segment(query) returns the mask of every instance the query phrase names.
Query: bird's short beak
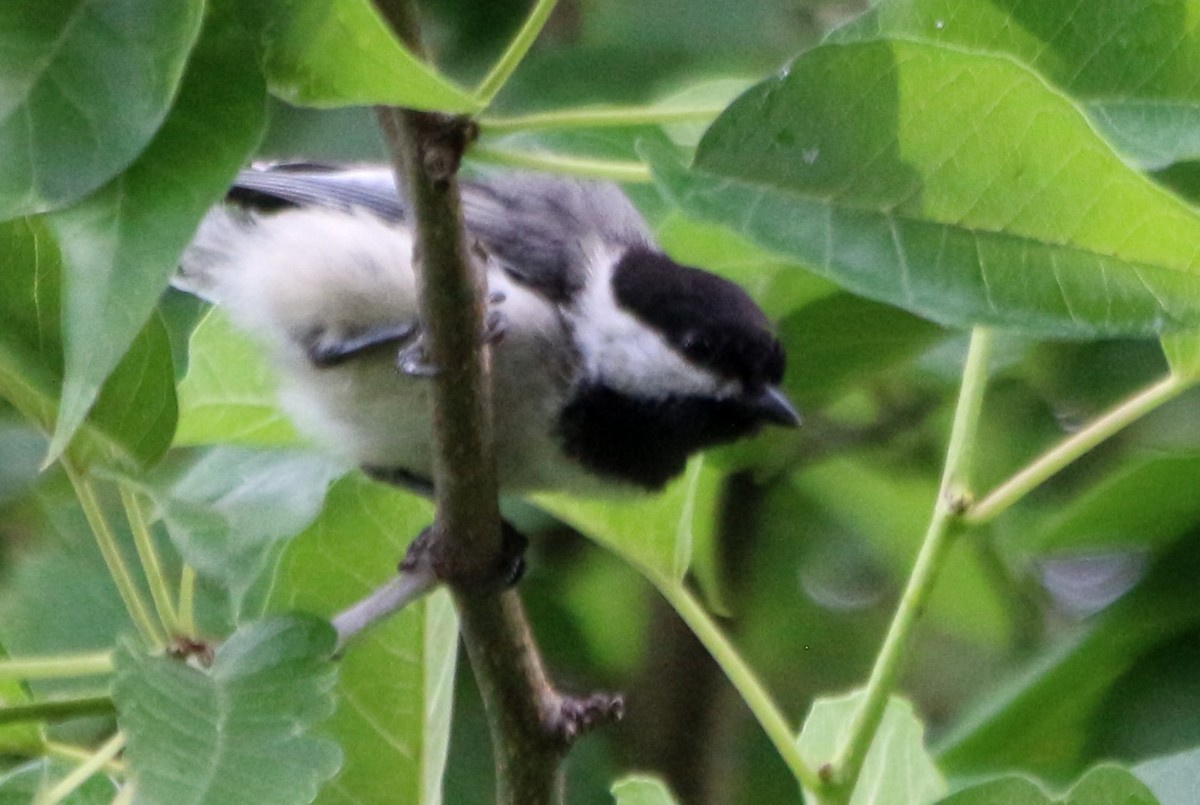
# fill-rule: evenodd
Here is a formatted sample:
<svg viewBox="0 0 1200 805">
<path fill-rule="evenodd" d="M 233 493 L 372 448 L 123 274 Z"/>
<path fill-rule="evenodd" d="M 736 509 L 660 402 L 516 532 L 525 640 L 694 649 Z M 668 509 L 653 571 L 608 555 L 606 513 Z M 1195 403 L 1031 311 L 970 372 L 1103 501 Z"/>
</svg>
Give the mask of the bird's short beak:
<svg viewBox="0 0 1200 805">
<path fill-rule="evenodd" d="M 787 397 L 778 387 L 768 386 L 752 400 L 752 407 L 764 421 L 787 427 L 798 427 L 802 422 L 802 417 Z"/>
</svg>

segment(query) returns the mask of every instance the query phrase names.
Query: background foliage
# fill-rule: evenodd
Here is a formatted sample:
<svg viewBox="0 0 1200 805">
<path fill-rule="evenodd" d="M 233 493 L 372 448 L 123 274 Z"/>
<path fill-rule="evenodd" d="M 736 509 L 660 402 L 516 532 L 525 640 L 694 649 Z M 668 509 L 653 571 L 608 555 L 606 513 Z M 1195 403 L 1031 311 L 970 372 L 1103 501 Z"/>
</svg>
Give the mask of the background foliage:
<svg viewBox="0 0 1200 805">
<path fill-rule="evenodd" d="M 1200 317 L 1200 1 L 883 0 L 868 11 L 837 3 L 762 0 L 562 1 L 530 54 L 493 102 L 474 90 L 528 11 L 526 2 L 436 2 L 423 20 L 436 68 L 400 49 L 363 0 L 274 0 L 247 11 L 232 1 L 67 0 L 0 8 L 0 495 L 0 787 L 0 801 L 105 802 L 129 778 L 147 801 L 347 802 L 485 802 L 492 782 L 486 731 L 468 673 L 456 668 L 454 609 L 439 594 L 382 626 L 335 664 L 325 618 L 383 580 L 431 514 L 427 503 L 338 467 L 301 443 L 275 407 L 268 368 L 221 316 L 165 286 L 199 219 L 249 158 L 383 158 L 368 104 L 391 103 L 480 114 L 482 133 L 467 170 L 533 163 L 622 177 L 672 255 L 739 281 L 769 310 L 792 357 L 785 387 L 807 415 L 806 428 L 713 453 L 659 499 L 597 503 L 548 495 L 505 503 L 510 517 L 536 537 L 523 593 L 551 669 L 567 689 L 625 689 L 630 705 L 625 725 L 583 741 L 569 757 L 570 803 L 795 802 L 797 756 L 815 769 L 845 746 L 869 675 L 937 502 L 971 327 L 991 328 L 979 425 L 970 430 L 970 507 L 941 565 L 888 706 L 851 802 L 1191 802 L 1200 768 L 1200 586 L 1200 418 L 1195 409 Z M 730 684 L 696 639 L 717 640 L 688 578 L 793 727 L 764 733 L 770 703 Z M 209 658 L 176 636 L 227 640 Z M 1031 464 L 1051 469 L 1014 488 L 1002 484 Z M 1093 451 L 1068 450 L 1073 436 L 1096 437 Z"/>
</svg>

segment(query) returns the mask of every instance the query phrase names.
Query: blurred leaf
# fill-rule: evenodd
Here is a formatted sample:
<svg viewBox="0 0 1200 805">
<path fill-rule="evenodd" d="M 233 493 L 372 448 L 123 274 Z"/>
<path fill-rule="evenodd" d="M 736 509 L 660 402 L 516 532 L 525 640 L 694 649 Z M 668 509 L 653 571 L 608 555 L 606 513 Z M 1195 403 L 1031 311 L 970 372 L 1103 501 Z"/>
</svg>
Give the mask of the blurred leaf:
<svg viewBox="0 0 1200 805">
<path fill-rule="evenodd" d="M 189 370 L 179 387 L 180 422 L 176 432 L 176 445 L 224 443 L 241 443 L 265 445 L 291 445 L 300 440 L 295 430 L 276 405 L 275 379 L 261 349 L 253 340 L 233 326 L 224 312 L 214 307 L 194 330 L 189 347 Z"/>
<path fill-rule="evenodd" d="M 177 414 L 174 367 L 169 337 L 161 317 L 153 312 L 116 367 L 103 383 L 90 415 L 91 422 L 118 441 L 122 451 L 138 465 L 147 466 L 159 460 L 170 446 L 175 429 Z"/>
<path fill-rule="evenodd" d="M 816 300 L 800 309 L 782 322 L 780 335 L 794 359 L 790 361 L 785 382 L 789 395 L 803 406 L 816 406 L 836 398 L 851 384 L 873 373 L 901 366 L 947 336 L 947 332 L 936 325 L 898 309 L 846 293 L 840 292 Z"/>
<path fill-rule="evenodd" d="M 265 95 L 250 39 L 229 13 L 211 13 L 189 64 L 174 107 L 148 148 L 128 170 L 83 202 L 49 218 L 63 253 L 63 333 L 65 372 L 59 414 L 49 454 L 55 458 L 70 440 L 92 406 L 104 379 L 112 372 L 154 308 L 198 224 L 210 205 L 219 200 L 260 139 L 265 123 Z"/>
<path fill-rule="evenodd" d="M 1123 463 L 1074 500 L 1047 513 L 1033 529 L 1026 547 L 1041 553 L 1064 551 L 1156 548 L 1180 537 L 1200 520 L 1200 457 L 1151 456 L 1134 458 Z"/>
<path fill-rule="evenodd" d="M 1159 805 L 1159 802 L 1145 785 L 1128 770 L 1114 764 L 1105 764 L 1092 768 L 1062 796 L 1052 796 L 1046 793 L 1043 787 L 1028 778 L 1011 776 L 994 779 L 968 787 L 940 800 L 938 805 L 1034 805 L 1060 803 L 1067 805 Z"/>
<path fill-rule="evenodd" d="M 900 803 L 915 805 L 934 802 L 946 791 L 946 783 L 924 745 L 924 726 L 915 715 L 911 703 L 901 698 L 892 696 L 865 760 L 849 805 Z M 819 766 L 831 761 L 848 737 L 848 729 L 864 698 L 861 690 L 837 697 L 824 697 L 815 701 L 797 740 L 797 746 L 812 765 Z"/>
<path fill-rule="evenodd" d="M 1200 561 L 1195 540 L 1186 540 L 1160 558 L 1145 579 L 1127 595 L 1088 620 L 1077 633 L 1053 645 L 1002 682 L 991 687 L 973 707 L 965 711 L 940 740 L 936 748 L 944 769 L 953 774 L 983 773 L 998 768 L 1016 768 L 1050 776 L 1077 773 L 1099 706 L 1111 688 L 1146 651 L 1194 628 L 1200 621 L 1200 590 L 1195 583 Z"/>
<path fill-rule="evenodd" d="M 140 0 L 74 0 L 47 4 L 11 2 L 0 6 L 0 52 L 6 53 L 4 75 L 0 85 L 0 191 L 0 219 L 50 210 L 80 199 L 124 169 L 143 150 L 167 115 L 188 55 L 200 29 L 203 0 L 148 5 Z"/>
<path fill-rule="evenodd" d="M 341 658 L 336 696 L 340 706 L 323 729 L 339 741 L 345 756 L 344 769 L 322 793 L 320 803 L 404 802 L 439 803 L 448 743 L 457 647 L 457 619 L 448 593 L 440 591 L 390 617 L 353 642 Z M 328 616 L 360 599 L 392 576 L 410 541 L 432 521 L 433 511 L 429 501 L 353 474 L 335 484 L 318 519 L 289 545 L 276 577 L 270 604 L 272 609 L 297 609 Z"/>
<path fill-rule="evenodd" d="M 370 3 L 360 0 L 278 0 L 267 7 L 265 67 L 271 91 L 292 104 L 322 107 L 388 105 L 439 111 L 469 113 L 482 108 L 476 99 L 414 56 L 396 39 Z"/>
<path fill-rule="evenodd" d="M 839 457 L 805 470 L 794 478 L 798 489 L 811 496 L 825 516 L 840 524 L 849 532 L 863 539 L 884 562 L 892 577 L 898 581 L 907 577 L 936 502 L 938 479 L 913 472 L 890 471 L 872 458 Z M 974 644 L 992 646 L 1009 642 L 1014 624 L 1003 599 L 969 540 L 958 540 L 951 549 L 927 605 L 928 622 Z"/>
<path fill-rule="evenodd" d="M 336 639 L 331 626 L 315 619 L 277 616 L 242 628 L 217 649 L 212 668 L 202 670 L 171 656 L 148 657 L 128 644 L 118 651 L 113 695 L 119 722 L 128 739 L 126 755 L 140 802 L 222 802 L 289 803 L 313 801 L 321 784 L 337 773 L 341 754 L 335 742 L 311 735 L 314 728 L 334 711 L 333 690 L 337 667 L 329 660 Z"/>
<path fill-rule="evenodd" d="M 831 40 L 842 41 L 886 35 L 1011 54 L 1084 101 L 1091 118 L 1118 146 L 1148 170 L 1200 155 L 1200 89 L 1193 78 L 1200 69 L 1200 28 L 1195 24 L 1200 6 L 1195 0 L 1161 0 L 1151 3 L 1129 3 L 1122 0 L 1093 0 L 1084 4 L 1068 0 L 1048 0 L 1034 4 L 1011 0 L 888 0 L 831 36 Z"/>
<path fill-rule="evenodd" d="M 1200 217 L 1186 205 L 1122 163 L 1079 110 L 1035 74 L 1006 57 L 970 53 L 912 41 L 875 41 L 815 48 L 798 58 L 784 74 L 768 79 L 740 97 L 707 131 L 690 172 L 660 148 L 646 150 L 661 186 L 688 213 L 728 223 L 765 248 L 801 261 L 849 290 L 952 326 L 995 325 L 1047 336 L 1089 337 L 1147 333 L 1194 324 L 1200 317 L 1200 259 L 1192 247 L 1200 235 Z M 954 126 L 929 127 L 929 120 L 955 120 Z"/>
<path fill-rule="evenodd" d="M 1200 788 L 1200 748 L 1194 748 L 1174 754 L 1155 758 L 1140 763 L 1133 767 L 1133 773 L 1146 784 L 1158 799 L 1161 805 L 1192 805 L 1195 800 L 1196 791 Z"/>
<path fill-rule="evenodd" d="M 1180 333 L 1165 335 L 1161 338 L 1162 349 L 1172 373 L 1184 379 L 1193 380 L 1200 379 L 1200 331 L 1187 331 Z"/>
<path fill-rule="evenodd" d="M 74 765 L 62 760 L 42 758 L 28 762 L 0 775 L 0 805 L 26 805 L 40 801 L 38 795 L 46 793 L 53 785 L 74 770 Z M 88 778 L 82 785 L 61 801 L 65 805 L 110 805 L 117 791 L 117 785 L 104 774 L 97 773 Z"/>
<path fill-rule="evenodd" d="M 693 558 L 693 546 L 700 539 L 695 532 L 714 529 L 718 502 L 719 474 L 705 467 L 702 459 L 694 459 L 683 476 L 669 484 L 664 491 L 655 495 L 613 500 L 582 499 L 560 494 L 543 493 L 532 496 L 534 503 L 633 564 L 653 579 L 680 582 L 691 566 Z"/>
<path fill-rule="evenodd" d="M 677 801 L 672 795 L 666 784 L 657 778 L 641 776 L 628 776 L 614 783 L 611 789 L 616 805 L 676 805 Z"/>
<path fill-rule="evenodd" d="M 8 754 L 34 755 L 43 754 L 43 740 L 37 724 L 30 722 L 19 722 L 0 725 L 0 756 Z M 0 710 L 13 706 L 30 704 L 30 698 L 20 681 L 0 679 Z M 0 662 L 8 658 L 7 653 L 0 646 Z M 0 803 L 4 803 L 3 795 L 4 785 L 0 784 Z"/>
<path fill-rule="evenodd" d="M 216 447 L 207 452 L 169 489 L 152 491 L 173 543 L 187 563 L 208 580 L 217 582 L 229 594 L 231 613 L 235 621 L 256 614 L 261 601 L 253 600 L 278 559 L 282 542 L 304 530 L 320 514 L 328 486 L 346 470 L 318 454 L 297 450 L 252 450 L 234 447 Z"/>
<path fill-rule="evenodd" d="M 49 434 L 54 428 L 62 370 L 60 331 L 60 263 L 56 243 L 41 218 L 0 223 L 0 312 L 5 326 L 0 327 L 0 396 L 8 399 L 27 420 Z M 82 463 L 98 455 L 138 464 L 155 461 L 164 450 L 174 424 L 175 406 L 171 357 L 161 322 L 154 316 L 145 325 L 100 392 L 100 398 L 72 451 Z"/>
</svg>

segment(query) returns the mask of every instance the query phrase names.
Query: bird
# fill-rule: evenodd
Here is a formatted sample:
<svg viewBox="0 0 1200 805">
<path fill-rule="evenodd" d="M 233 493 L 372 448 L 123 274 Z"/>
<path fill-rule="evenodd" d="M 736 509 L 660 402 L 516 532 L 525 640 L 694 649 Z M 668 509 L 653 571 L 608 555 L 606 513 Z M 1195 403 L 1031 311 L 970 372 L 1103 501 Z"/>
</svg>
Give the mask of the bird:
<svg viewBox="0 0 1200 805">
<path fill-rule="evenodd" d="M 487 285 L 487 333 L 492 351 L 491 395 L 498 483 L 503 493 L 554 491 L 591 495 L 661 490 L 696 452 L 751 436 L 766 425 L 796 427 L 802 419 L 781 388 L 786 354 L 765 313 L 740 286 L 706 271 L 678 263 L 658 248 L 642 215 L 616 184 L 537 173 L 510 172 L 460 182 L 464 232 Z M 225 308 L 234 324 L 260 345 L 279 374 L 281 405 L 302 433 L 376 477 L 430 494 L 433 450 L 431 377 L 437 370 L 423 353 L 411 211 L 387 166 L 282 163 L 251 166 L 238 175 L 223 202 L 208 212 L 182 258 L 175 284 Z"/>
</svg>

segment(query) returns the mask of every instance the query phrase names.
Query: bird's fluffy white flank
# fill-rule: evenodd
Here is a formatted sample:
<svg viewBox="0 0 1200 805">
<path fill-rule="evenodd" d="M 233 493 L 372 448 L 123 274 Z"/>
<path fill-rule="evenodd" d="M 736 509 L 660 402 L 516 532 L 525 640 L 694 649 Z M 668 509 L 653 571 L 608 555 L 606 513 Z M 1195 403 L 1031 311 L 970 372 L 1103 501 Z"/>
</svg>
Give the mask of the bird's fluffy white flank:
<svg viewBox="0 0 1200 805">
<path fill-rule="evenodd" d="M 298 209 L 251 217 L 220 209 L 212 212 L 184 257 L 178 284 L 224 306 L 235 323 L 265 345 L 280 368 L 282 404 L 299 428 L 310 437 L 358 464 L 382 468 L 400 468 L 421 477 L 431 478 L 431 383 L 396 370 L 396 350 L 381 349 L 327 369 L 313 365 L 306 350 L 315 333 L 332 340 L 357 335 L 369 326 L 418 321 L 410 233 L 366 213 L 342 213 L 319 209 Z M 488 273 L 489 290 L 505 297 L 499 308 L 508 324 L 503 338 L 493 349 L 493 404 L 499 477 L 505 490 L 566 489 L 594 493 L 598 481 L 577 464 L 563 457 L 555 435 L 556 418 L 577 375 L 562 318 L 545 300 L 495 268 Z"/>
</svg>

